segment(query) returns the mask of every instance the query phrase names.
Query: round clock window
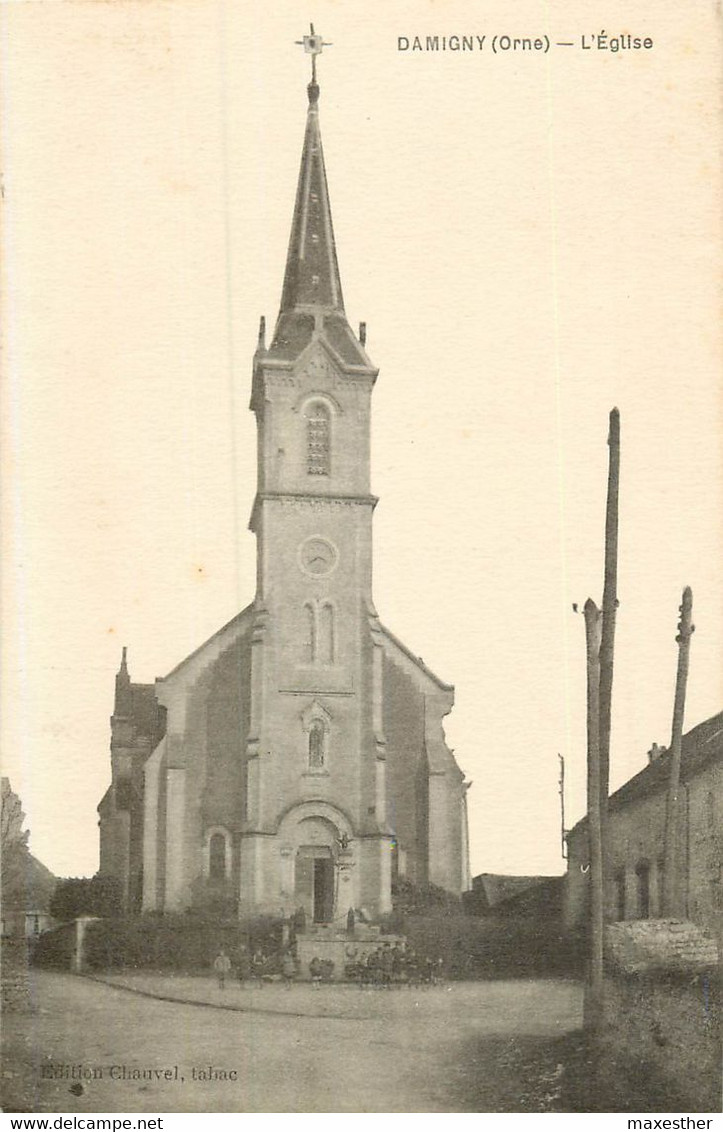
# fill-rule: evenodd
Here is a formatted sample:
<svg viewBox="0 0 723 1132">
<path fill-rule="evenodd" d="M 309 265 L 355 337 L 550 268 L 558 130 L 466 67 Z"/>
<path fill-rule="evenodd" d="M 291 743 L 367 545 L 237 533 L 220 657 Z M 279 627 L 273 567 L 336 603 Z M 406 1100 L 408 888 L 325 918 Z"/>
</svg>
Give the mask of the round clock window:
<svg viewBox="0 0 723 1132">
<path fill-rule="evenodd" d="M 336 549 L 330 542 L 323 538 L 317 536 L 304 540 L 299 549 L 299 562 L 304 572 L 316 577 L 320 577 L 330 574 L 337 564 L 338 556 Z"/>
</svg>

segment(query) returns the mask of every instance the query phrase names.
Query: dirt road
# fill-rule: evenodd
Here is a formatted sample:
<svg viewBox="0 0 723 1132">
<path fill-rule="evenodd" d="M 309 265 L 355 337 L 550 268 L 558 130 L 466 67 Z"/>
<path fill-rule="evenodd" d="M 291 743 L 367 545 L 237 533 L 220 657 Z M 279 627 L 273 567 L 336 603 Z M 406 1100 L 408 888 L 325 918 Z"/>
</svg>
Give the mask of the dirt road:
<svg viewBox="0 0 723 1132">
<path fill-rule="evenodd" d="M 33 975 L 34 1007 L 32 1014 L 5 1017 L 4 1111 L 57 1112 L 370 1112 L 557 1111 L 563 1067 L 557 1061 L 559 1042 L 580 1027 L 582 994 L 576 983 L 549 980 L 453 984 L 422 991 L 363 991 L 350 986 L 265 988 L 255 998 L 233 986 L 219 993 L 219 1006 L 247 1006 L 245 1011 L 161 1001 L 71 976 L 40 972 Z"/>
</svg>

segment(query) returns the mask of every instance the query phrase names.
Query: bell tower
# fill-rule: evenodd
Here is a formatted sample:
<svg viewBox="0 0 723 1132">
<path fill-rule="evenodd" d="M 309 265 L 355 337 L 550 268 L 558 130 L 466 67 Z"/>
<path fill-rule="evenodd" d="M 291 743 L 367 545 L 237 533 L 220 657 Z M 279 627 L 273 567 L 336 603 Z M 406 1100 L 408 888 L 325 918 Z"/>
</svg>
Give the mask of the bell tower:
<svg viewBox="0 0 723 1132">
<path fill-rule="evenodd" d="M 328 874 L 324 865 L 307 863 L 314 853 L 331 854 L 338 867 L 338 842 L 343 838 L 348 858 L 348 896 L 336 895 L 336 915 L 361 904 L 383 911 L 389 907 L 391 834 L 386 825 L 383 782 L 380 789 L 377 755 L 383 752 L 380 711 L 375 726 L 373 700 L 372 514 L 377 500 L 370 493 L 370 407 L 377 371 L 366 354 L 364 326 L 356 337 L 345 314 L 319 123 L 319 90 L 315 62 L 324 42 L 313 32 L 303 40 L 313 64 L 300 169 L 279 314 L 269 347 L 263 319 L 254 360 L 251 405 L 257 419 L 258 483 L 250 524 L 257 540 L 257 586 L 253 643 L 252 720 L 248 746 L 247 840 L 276 830 L 287 811 L 303 803 L 308 829 L 290 831 L 286 850 L 294 859 L 282 887 L 282 904 L 304 899 L 298 885 Z M 328 908 L 331 897 L 308 896 L 310 909 Z"/>
</svg>

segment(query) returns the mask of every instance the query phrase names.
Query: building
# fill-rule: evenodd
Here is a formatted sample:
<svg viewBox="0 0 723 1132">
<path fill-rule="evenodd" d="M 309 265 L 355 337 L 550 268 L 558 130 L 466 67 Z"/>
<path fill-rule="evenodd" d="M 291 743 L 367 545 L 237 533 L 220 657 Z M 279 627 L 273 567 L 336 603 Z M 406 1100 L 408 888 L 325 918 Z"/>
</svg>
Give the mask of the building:
<svg viewBox="0 0 723 1132">
<path fill-rule="evenodd" d="M 55 923 L 49 911 L 58 879 L 39 860 L 30 853 L 26 843 L 29 835 L 22 829 L 24 818 L 19 797 L 13 792 L 8 778 L 3 777 L 0 783 L 2 796 L 2 851 L 0 855 L 2 866 L 2 899 L 1 934 L 3 939 L 25 937 L 32 940 Z"/>
<path fill-rule="evenodd" d="M 516 916 L 554 919 L 561 923 L 561 907 L 564 876 L 527 876 L 483 873 L 472 878 L 471 888 L 464 897 L 464 907 L 468 914 L 480 916 Z"/>
<path fill-rule="evenodd" d="M 444 739 L 443 718 L 453 707 L 454 689 L 436 676 L 381 623 L 372 599 L 372 517 L 377 499 L 370 493 L 370 406 L 377 370 L 366 353 L 364 326 L 355 336 L 344 310 L 319 125 L 319 89 L 314 76 L 308 88 L 309 107 L 279 315 L 269 347 L 263 319 L 253 365 L 251 404 L 258 430 L 258 486 L 249 524 L 257 539 L 257 591 L 253 602 L 155 685 L 131 683 L 125 649 L 116 685 L 111 731 L 112 783 L 100 804 L 101 873 L 120 878 L 131 911 L 181 911 L 221 894 L 244 915 L 305 910 L 307 919 L 324 923 L 345 920 L 350 908 L 365 910 L 372 919 L 390 910 L 393 879 L 399 875 L 422 887 L 432 884 L 457 895 L 469 887 L 465 779 Z"/>
<path fill-rule="evenodd" d="M 723 924 L 723 711 L 687 732 L 682 739 L 678 834 L 678 858 L 686 918 L 718 934 Z M 668 750 L 653 746 L 647 765 L 609 798 L 609 832 L 610 860 L 605 881 L 606 918 L 610 921 L 657 918 L 662 914 L 662 890 L 666 804 L 670 759 Z M 582 819 L 567 835 L 569 857 L 564 917 L 569 927 L 581 927 L 585 920 L 589 887 L 587 818 Z"/>
<path fill-rule="evenodd" d="M 9 894 L 4 895 L 2 911 L 2 936 L 24 936 L 32 940 L 54 925 L 55 921 L 50 912 L 50 905 L 57 882 L 56 878 L 33 854 L 27 853 L 22 884 L 15 898 Z"/>
</svg>

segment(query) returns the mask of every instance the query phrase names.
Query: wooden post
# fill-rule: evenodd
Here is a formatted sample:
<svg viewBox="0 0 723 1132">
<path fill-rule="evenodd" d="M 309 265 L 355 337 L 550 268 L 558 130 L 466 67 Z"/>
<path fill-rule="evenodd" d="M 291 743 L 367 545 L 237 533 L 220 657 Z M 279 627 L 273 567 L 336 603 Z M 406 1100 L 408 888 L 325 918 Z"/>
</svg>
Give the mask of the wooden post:
<svg viewBox="0 0 723 1132">
<path fill-rule="evenodd" d="M 609 461 L 605 532 L 604 586 L 602 604 L 602 630 L 600 652 L 600 718 L 599 737 L 600 759 L 600 801 L 602 850 L 604 861 L 609 859 L 607 841 L 611 721 L 614 645 L 617 602 L 618 514 L 620 452 L 620 418 L 618 409 L 613 407 L 609 417 Z"/>
<path fill-rule="evenodd" d="M 594 601 L 588 597 L 584 607 L 587 666 L 587 785 L 590 895 L 589 904 L 589 972 L 585 1000 L 585 1028 L 594 1035 L 601 1029 L 603 1016 L 603 853 L 601 829 L 600 790 L 600 671 L 601 615 Z"/>
<path fill-rule="evenodd" d="M 559 786 L 560 808 L 561 830 L 561 853 L 563 860 L 567 860 L 568 855 L 566 838 L 567 832 L 565 825 L 565 761 L 563 755 L 558 752 L 558 757 L 560 766 L 559 773 Z"/>
<path fill-rule="evenodd" d="M 663 911 L 665 916 L 671 918 L 684 918 L 685 912 L 680 891 L 678 849 L 678 797 L 680 785 L 681 752 L 686 690 L 689 662 L 690 638 L 694 630 L 691 620 L 692 614 L 692 592 L 689 586 L 683 590 L 677 639 L 679 648 L 670 750 L 670 763 L 665 832 L 663 892 Z"/>
</svg>

